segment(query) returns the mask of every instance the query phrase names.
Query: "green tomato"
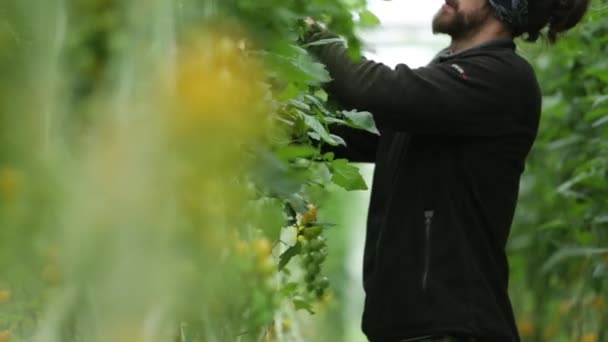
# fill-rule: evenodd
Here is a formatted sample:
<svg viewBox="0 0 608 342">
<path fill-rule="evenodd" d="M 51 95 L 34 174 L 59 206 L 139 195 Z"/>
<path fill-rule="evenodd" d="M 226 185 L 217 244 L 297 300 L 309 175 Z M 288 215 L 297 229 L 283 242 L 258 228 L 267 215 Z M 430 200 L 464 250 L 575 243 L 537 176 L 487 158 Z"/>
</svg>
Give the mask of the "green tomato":
<svg viewBox="0 0 608 342">
<path fill-rule="evenodd" d="M 321 234 L 322 230 L 322 227 L 320 226 L 311 226 L 313 227 L 308 227 L 303 230 L 303 232 L 302 232 L 305 237 L 309 239 L 313 239 L 317 237 Z"/>
<path fill-rule="evenodd" d="M 317 288 L 316 287 L 315 294 L 319 299 L 323 297 L 325 293 L 325 289 Z"/>
<path fill-rule="evenodd" d="M 308 264 L 306 270 L 308 274 L 314 274 L 315 276 L 320 272 L 320 268 L 318 264 L 314 263 Z"/>
<path fill-rule="evenodd" d="M 317 253 L 315 252 L 310 252 L 304 256 L 304 265 L 307 266 L 310 264 L 317 262 L 315 257 Z"/>
<path fill-rule="evenodd" d="M 313 251 L 318 251 L 325 246 L 325 241 L 321 238 L 318 237 L 310 241 L 310 249 Z"/>
<path fill-rule="evenodd" d="M 326 277 L 322 277 L 316 281 L 317 288 L 325 290 L 329 287 L 329 279 Z"/>
<path fill-rule="evenodd" d="M 314 256 L 313 256 L 316 263 L 321 264 L 326 259 L 327 255 L 327 250 L 324 248 L 318 252 L 314 252 Z"/>
</svg>

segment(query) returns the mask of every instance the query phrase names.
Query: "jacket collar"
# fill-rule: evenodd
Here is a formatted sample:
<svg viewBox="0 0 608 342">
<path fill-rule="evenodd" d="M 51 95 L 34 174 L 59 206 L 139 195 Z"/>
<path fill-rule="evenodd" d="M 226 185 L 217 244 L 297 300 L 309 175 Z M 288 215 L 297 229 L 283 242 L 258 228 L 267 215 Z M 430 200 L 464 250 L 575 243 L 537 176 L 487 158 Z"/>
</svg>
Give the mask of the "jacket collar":
<svg viewBox="0 0 608 342">
<path fill-rule="evenodd" d="M 431 64 L 442 62 L 449 59 L 476 51 L 480 49 L 490 48 L 509 49 L 515 51 L 516 47 L 515 42 L 511 39 L 498 39 L 494 40 L 490 40 L 482 43 L 460 51 L 456 53 L 452 53 L 449 48 L 445 48 L 438 53 L 432 60 L 430 63 Z"/>
</svg>

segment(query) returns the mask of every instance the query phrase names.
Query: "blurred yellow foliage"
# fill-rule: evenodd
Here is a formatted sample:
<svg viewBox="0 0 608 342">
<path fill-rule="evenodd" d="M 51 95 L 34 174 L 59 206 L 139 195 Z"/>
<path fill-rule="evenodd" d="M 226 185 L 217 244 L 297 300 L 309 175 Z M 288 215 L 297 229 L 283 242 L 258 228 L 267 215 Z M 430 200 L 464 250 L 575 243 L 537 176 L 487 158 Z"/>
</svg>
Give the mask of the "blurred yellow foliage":
<svg viewBox="0 0 608 342">
<path fill-rule="evenodd" d="M 178 55 L 175 73 L 176 110 L 171 119 L 177 134 L 190 136 L 194 135 L 203 136 L 210 131 L 223 130 L 225 135 L 240 138 L 249 136 L 253 132 L 259 131 L 263 115 L 267 114 L 265 92 L 263 85 L 264 76 L 261 66 L 248 56 L 238 46 L 237 39 L 218 32 L 199 36 L 196 40 L 182 47 Z"/>
<path fill-rule="evenodd" d="M 125 321 L 112 326 L 114 330 L 108 332 L 106 341 L 121 342 L 142 342 L 146 340 L 141 327 L 134 322 L 128 325 Z"/>
<path fill-rule="evenodd" d="M 237 254 L 241 256 L 242 256 L 246 255 L 249 251 L 249 245 L 245 241 L 238 239 L 235 243 L 234 248 Z"/>
<path fill-rule="evenodd" d="M 11 332 L 7 330 L 3 330 L 5 331 L 0 331 L 0 342 L 10 342 L 12 337 L 11 334 Z"/>
</svg>

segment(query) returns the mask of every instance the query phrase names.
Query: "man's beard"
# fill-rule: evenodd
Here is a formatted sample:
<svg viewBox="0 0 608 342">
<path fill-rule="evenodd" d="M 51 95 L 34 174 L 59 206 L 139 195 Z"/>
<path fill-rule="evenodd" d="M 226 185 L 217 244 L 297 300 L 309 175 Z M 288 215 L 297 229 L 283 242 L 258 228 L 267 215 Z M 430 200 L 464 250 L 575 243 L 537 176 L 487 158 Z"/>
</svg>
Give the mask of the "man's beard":
<svg viewBox="0 0 608 342">
<path fill-rule="evenodd" d="M 458 10 L 458 5 L 455 6 L 453 13 L 444 13 L 444 9 L 440 9 L 433 19 L 432 25 L 433 33 L 445 33 L 452 37 L 453 40 L 457 40 L 465 38 L 479 31 L 491 14 L 490 6 L 487 6 L 473 13 L 464 13 Z M 445 16 L 449 16 L 449 18 L 445 18 Z"/>
</svg>

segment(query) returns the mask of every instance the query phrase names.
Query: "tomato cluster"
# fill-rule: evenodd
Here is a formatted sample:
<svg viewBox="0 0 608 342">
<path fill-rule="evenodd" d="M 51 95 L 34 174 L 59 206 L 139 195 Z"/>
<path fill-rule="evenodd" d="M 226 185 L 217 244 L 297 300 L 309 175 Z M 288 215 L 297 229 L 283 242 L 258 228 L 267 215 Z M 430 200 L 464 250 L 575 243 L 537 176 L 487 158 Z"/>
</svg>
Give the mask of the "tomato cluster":
<svg viewBox="0 0 608 342">
<path fill-rule="evenodd" d="M 299 220 L 300 225 L 298 231 L 298 240 L 302 247 L 301 254 L 302 265 L 304 272 L 304 279 L 306 284 L 306 288 L 309 293 L 313 294 L 318 298 L 322 298 L 329 286 L 329 281 L 327 277 L 321 276 L 321 268 L 327 256 L 327 245 L 326 238 L 322 235 L 323 227 L 317 223 L 317 208 L 312 204 L 308 206 L 308 212 L 302 215 Z"/>
</svg>

